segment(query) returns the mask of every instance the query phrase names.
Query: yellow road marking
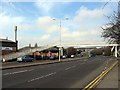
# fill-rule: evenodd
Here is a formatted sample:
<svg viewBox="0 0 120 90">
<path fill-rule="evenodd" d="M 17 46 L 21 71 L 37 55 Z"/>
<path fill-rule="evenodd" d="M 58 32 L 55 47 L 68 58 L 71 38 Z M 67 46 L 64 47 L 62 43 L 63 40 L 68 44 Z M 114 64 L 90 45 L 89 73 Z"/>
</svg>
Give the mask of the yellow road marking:
<svg viewBox="0 0 120 90">
<path fill-rule="evenodd" d="M 89 90 L 99 83 L 102 78 L 115 66 L 118 62 L 117 60 L 114 64 L 104 71 L 97 77 L 84 88 L 83 90 Z"/>
</svg>

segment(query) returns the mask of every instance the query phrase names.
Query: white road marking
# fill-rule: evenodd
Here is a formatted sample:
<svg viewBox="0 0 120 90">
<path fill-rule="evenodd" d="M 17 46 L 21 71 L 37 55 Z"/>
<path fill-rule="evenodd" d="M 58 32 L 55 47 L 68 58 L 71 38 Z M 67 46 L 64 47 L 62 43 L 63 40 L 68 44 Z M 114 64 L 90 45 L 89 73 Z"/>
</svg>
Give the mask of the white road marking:
<svg viewBox="0 0 120 90">
<path fill-rule="evenodd" d="M 75 68 L 77 66 L 72 66 L 67 68 L 64 70 L 68 70 L 72 68 Z"/>
<path fill-rule="evenodd" d="M 57 73 L 55 72 L 48 74 L 44 76 L 38 77 L 30 80 L 27 82 L 30 82 L 41 79 L 55 74 Z"/>
<path fill-rule="evenodd" d="M 86 61 L 88 60 L 83 60 Z"/>
<path fill-rule="evenodd" d="M 67 68 L 64 70 L 69 70 L 71 67 Z"/>
<path fill-rule="evenodd" d="M 14 72 L 2 74 L 5 75 L 11 75 L 21 73 L 32 71 L 35 69 L 31 69 L 29 70 L 25 70 Z"/>
<path fill-rule="evenodd" d="M 85 64 L 85 62 L 84 62 L 80 64 Z"/>
</svg>

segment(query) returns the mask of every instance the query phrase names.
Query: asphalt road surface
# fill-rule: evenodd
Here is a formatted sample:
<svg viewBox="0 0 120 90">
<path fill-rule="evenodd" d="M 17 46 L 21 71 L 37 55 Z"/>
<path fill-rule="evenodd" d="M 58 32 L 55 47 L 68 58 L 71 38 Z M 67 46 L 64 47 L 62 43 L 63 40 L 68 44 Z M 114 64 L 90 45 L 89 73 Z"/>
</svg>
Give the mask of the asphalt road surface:
<svg viewBox="0 0 120 90">
<path fill-rule="evenodd" d="M 86 85 L 100 73 L 108 64 L 113 62 L 113 61 L 110 57 L 100 56 L 95 56 L 97 57 L 92 57 L 88 59 L 77 60 L 68 62 L 64 62 L 51 64 L 35 66 L 28 67 L 18 68 L 3 70 L 2 73 L 2 88 L 82 88 Z"/>
</svg>

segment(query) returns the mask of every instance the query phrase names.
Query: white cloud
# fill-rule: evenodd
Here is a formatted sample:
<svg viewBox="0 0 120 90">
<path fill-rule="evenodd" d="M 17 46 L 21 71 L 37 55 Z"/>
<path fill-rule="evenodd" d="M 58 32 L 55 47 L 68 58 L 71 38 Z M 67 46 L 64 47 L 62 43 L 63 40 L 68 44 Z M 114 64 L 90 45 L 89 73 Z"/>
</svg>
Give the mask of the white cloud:
<svg viewBox="0 0 120 90">
<path fill-rule="evenodd" d="M 100 28 L 104 22 L 104 15 L 103 14 L 105 12 L 105 13 L 109 13 L 110 11 L 108 9 L 105 9 L 105 10 L 101 10 L 101 8 L 93 9 L 93 10 L 91 10 L 86 7 L 84 7 L 82 6 L 82 7 L 80 7 L 80 9 L 76 12 L 76 16 L 73 17 L 73 19 L 65 23 L 65 24 L 62 23 L 62 28 L 61 28 L 61 31 L 62 31 L 62 40 L 64 42 L 64 41 L 71 41 L 74 40 L 74 41 L 80 41 L 83 42 L 86 41 L 86 43 L 89 43 L 89 42 L 95 42 L 96 39 L 96 42 L 98 42 L 99 40 L 97 40 L 99 38 L 95 39 L 95 37 L 100 37 L 101 34 L 101 28 Z M 40 29 L 45 30 L 47 33 L 52 34 L 52 33 L 57 32 L 58 34 L 61 32 L 59 30 L 60 30 L 60 28 L 59 28 L 59 19 L 56 19 L 56 21 L 52 21 L 53 18 L 49 16 L 40 17 L 40 18 L 38 18 L 37 23 L 38 25 L 37 26 L 39 26 Z M 71 27 L 74 27 L 74 30 Z M 67 26 L 70 26 L 70 27 L 67 27 Z M 54 36 L 51 36 L 51 37 L 54 37 Z M 56 22 L 58 20 L 58 22 Z M 70 21 L 72 21 L 71 23 Z M 100 39 L 100 41 L 102 40 Z M 70 24 L 70 25 L 67 24 Z M 92 39 L 94 39 L 92 40 Z M 71 26 L 70 25 L 71 25 Z M 58 36 L 59 37 L 59 36 Z"/>
<path fill-rule="evenodd" d="M 39 8 L 42 13 L 43 14 L 48 14 L 54 5 L 53 3 L 55 2 L 46 2 L 46 0 L 41 1 L 43 2 L 37 1 L 39 2 L 35 2 L 35 6 L 37 6 L 38 10 Z"/>
<path fill-rule="evenodd" d="M 53 22 L 53 18 L 48 16 L 46 16 L 38 18 L 36 23 L 37 23 L 38 28 L 40 28 L 42 30 L 46 31 L 48 33 L 52 33 L 58 30 L 59 29 L 57 24 L 54 20 Z"/>
<path fill-rule="evenodd" d="M 1 26 L 0 30 L 8 30 L 8 28 L 14 27 L 14 26 L 22 24 L 25 20 L 25 18 L 23 17 L 13 17 L 6 15 L 3 13 L 1 13 L 0 16 L 0 21 L 1 19 L 0 24 L 0 28 Z"/>
<path fill-rule="evenodd" d="M 97 29 L 86 31 L 82 31 L 78 30 L 70 32 L 68 29 L 62 29 L 62 37 L 65 38 L 70 38 L 68 39 L 72 40 L 72 38 L 77 40 L 78 38 L 82 38 L 83 39 L 87 37 L 89 38 L 89 36 L 94 36 L 92 35 L 96 36 L 101 34 Z"/>
<path fill-rule="evenodd" d="M 76 16 L 74 16 L 74 17 L 70 23 L 71 26 L 71 27 L 70 27 L 65 29 L 66 28 L 62 29 L 62 37 L 64 42 L 67 41 L 80 41 L 82 43 L 96 43 L 94 42 L 99 43 L 97 42 L 101 43 L 103 42 L 101 38 L 101 28 L 100 28 L 103 24 L 104 26 L 105 21 L 104 20 L 105 17 L 104 17 L 103 13 L 109 14 L 110 12 L 110 10 L 109 9 L 105 9 L 103 10 L 100 8 L 98 8 L 91 10 L 86 7 L 83 7 L 83 6 L 76 12 Z M 70 28 L 73 27 L 74 27 L 74 30 L 70 30 L 73 28 Z"/>
<path fill-rule="evenodd" d="M 69 28 L 64 27 L 61 29 L 62 33 L 62 37 L 65 38 L 69 38 L 72 39 L 70 38 L 80 37 L 80 35 L 81 35 L 79 31 L 70 31 Z"/>
<path fill-rule="evenodd" d="M 90 23 L 94 23 L 97 22 L 95 21 L 100 22 L 96 20 L 101 20 L 103 18 L 103 14 L 111 12 L 107 9 L 102 10 L 101 8 L 98 8 L 91 10 L 86 7 L 82 6 L 82 8 L 81 6 L 79 10 L 78 10 L 74 19 L 75 22 L 82 24 L 82 23 L 85 24 Z"/>
<path fill-rule="evenodd" d="M 49 34 L 45 35 L 44 35 L 40 38 L 43 40 L 47 40 L 51 37 L 50 36 Z"/>
<path fill-rule="evenodd" d="M 38 46 L 46 45 L 59 43 L 57 42 L 59 41 L 55 38 L 51 37 L 51 35 L 47 34 L 43 34 L 45 35 L 33 37 L 29 36 L 24 36 L 18 37 L 19 43 L 18 41 L 19 45 L 19 48 L 21 48 L 25 46 L 28 46 L 30 43 L 33 47 L 37 42 Z"/>
</svg>

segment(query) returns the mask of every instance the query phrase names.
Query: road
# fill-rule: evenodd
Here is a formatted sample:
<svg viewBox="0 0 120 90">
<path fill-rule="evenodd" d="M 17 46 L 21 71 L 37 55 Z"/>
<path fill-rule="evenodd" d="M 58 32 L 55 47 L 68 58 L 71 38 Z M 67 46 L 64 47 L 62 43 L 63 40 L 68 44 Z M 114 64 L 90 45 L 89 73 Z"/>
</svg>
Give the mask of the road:
<svg viewBox="0 0 120 90">
<path fill-rule="evenodd" d="M 105 68 L 106 64 L 110 65 L 109 64 L 115 61 L 109 58 L 111 57 L 97 56 L 96 57 L 92 57 L 88 59 L 77 60 L 68 62 L 64 62 L 51 64 L 35 66 L 28 67 L 18 68 L 3 70 L 2 73 L 2 87 L 5 88 L 82 88 L 93 79 Z M 107 62 L 108 60 L 108 63 Z"/>
</svg>

